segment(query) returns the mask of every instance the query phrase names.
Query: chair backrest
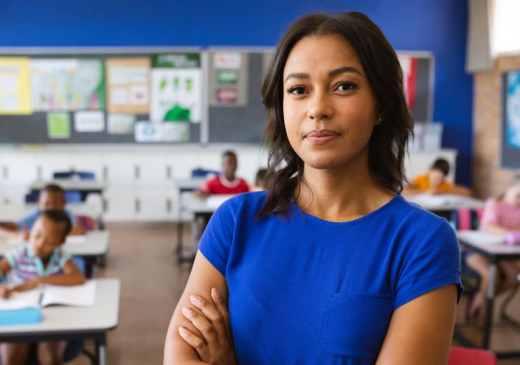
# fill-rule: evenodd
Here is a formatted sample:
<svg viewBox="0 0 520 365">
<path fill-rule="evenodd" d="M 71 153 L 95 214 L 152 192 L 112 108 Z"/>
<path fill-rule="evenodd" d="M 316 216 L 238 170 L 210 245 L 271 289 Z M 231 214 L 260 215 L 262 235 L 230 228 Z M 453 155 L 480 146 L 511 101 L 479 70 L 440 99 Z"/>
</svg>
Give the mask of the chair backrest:
<svg viewBox="0 0 520 365">
<path fill-rule="evenodd" d="M 68 190 L 64 192 L 65 201 L 68 203 L 79 203 L 83 202 L 83 198 L 81 192 L 77 191 Z"/>
<path fill-rule="evenodd" d="M 40 192 L 37 190 L 33 190 L 26 194 L 25 197 L 25 203 L 37 203 L 38 201 Z"/>
<path fill-rule="evenodd" d="M 89 216 L 76 215 L 76 217 L 78 221 L 83 227 L 86 231 L 92 231 L 96 229 L 96 223 L 95 219 Z"/>
<path fill-rule="evenodd" d="M 479 226 L 482 215 L 483 209 L 477 209 L 461 208 L 456 210 L 451 213 L 450 222 L 454 229 L 459 230 L 478 230 Z"/>
<path fill-rule="evenodd" d="M 93 172 L 83 171 L 79 171 L 71 170 L 69 171 L 64 171 L 54 172 L 53 174 L 53 178 L 56 179 L 71 179 L 75 177 L 79 178 L 81 180 L 95 180 L 95 175 Z"/>
<path fill-rule="evenodd" d="M 449 354 L 448 365 L 497 365 L 497 360 L 495 354 L 492 352 L 487 350 L 479 349 L 452 347 Z"/>
<path fill-rule="evenodd" d="M 222 172 L 215 170 L 211 170 L 199 168 L 195 169 L 194 168 L 191 172 L 191 177 L 194 178 L 204 178 L 208 176 L 209 175 L 218 175 Z"/>
</svg>

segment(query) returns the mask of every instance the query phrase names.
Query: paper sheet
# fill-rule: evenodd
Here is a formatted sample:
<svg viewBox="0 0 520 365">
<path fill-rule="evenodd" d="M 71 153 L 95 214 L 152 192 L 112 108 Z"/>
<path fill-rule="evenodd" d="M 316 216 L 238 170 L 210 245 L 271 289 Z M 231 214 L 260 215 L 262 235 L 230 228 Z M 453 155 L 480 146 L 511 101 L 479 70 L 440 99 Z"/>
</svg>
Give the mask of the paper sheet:
<svg viewBox="0 0 520 365">
<path fill-rule="evenodd" d="M 207 198 L 205 202 L 207 207 L 213 208 L 217 208 L 226 201 L 236 195 L 212 195 Z"/>
<path fill-rule="evenodd" d="M 479 231 L 458 231 L 457 236 L 461 239 L 463 239 L 475 244 L 482 245 L 493 245 L 504 244 L 505 242 L 504 238 L 501 236 L 488 233 Z"/>
<path fill-rule="evenodd" d="M 65 243 L 71 245 L 79 244 L 83 244 L 87 242 L 87 236 L 85 235 L 77 235 L 73 236 L 67 236 L 66 241 Z"/>
<path fill-rule="evenodd" d="M 13 293 L 12 297 L 8 299 L 4 299 L 0 298 L 0 310 L 6 310 L 19 309 L 31 307 L 38 307 L 39 305 L 40 296 L 42 292 L 41 288 L 35 289 L 23 292 L 17 292 Z"/>
<path fill-rule="evenodd" d="M 91 306 L 95 305 L 96 291 L 97 286 L 95 281 L 87 281 L 85 284 L 76 286 L 61 286 L 49 285 L 45 287 L 45 291 L 42 302 L 42 306 L 45 306 L 53 304 L 76 306 Z"/>
<path fill-rule="evenodd" d="M 31 95 L 29 76 L 29 58 L 19 57 L 0 57 L 0 114 L 32 114 Z"/>
</svg>

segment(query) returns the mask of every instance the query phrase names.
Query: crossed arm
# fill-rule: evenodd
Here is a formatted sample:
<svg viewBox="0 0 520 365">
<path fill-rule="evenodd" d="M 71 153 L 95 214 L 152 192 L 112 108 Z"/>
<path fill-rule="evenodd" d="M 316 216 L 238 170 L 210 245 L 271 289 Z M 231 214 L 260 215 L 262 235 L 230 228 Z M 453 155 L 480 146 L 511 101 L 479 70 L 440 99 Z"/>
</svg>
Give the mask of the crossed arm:
<svg viewBox="0 0 520 365">
<path fill-rule="evenodd" d="M 208 364 L 236 364 L 231 333 L 229 326 L 229 316 L 225 303 L 228 293 L 226 280 L 199 251 L 196 258 L 190 278 L 172 317 L 166 340 L 164 356 L 164 365 L 176 364 L 183 365 Z M 394 311 L 386 336 L 377 361 L 377 365 L 403 365 L 420 363 L 427 365 L 446 364 L 452 339 L 455 318 L 457 290 L 455 285 L 446 285 L 423 295 L 411 301 Z M 203 302 L 190 301 L 192 295 L 200 297 Z M 222 294 L 220 299 L 216 297 L 214 288 Z M 180 327 L 186 329 L 181 336 Z M 191 312 L 181 309 L 190 308 Z"/>
</svg>

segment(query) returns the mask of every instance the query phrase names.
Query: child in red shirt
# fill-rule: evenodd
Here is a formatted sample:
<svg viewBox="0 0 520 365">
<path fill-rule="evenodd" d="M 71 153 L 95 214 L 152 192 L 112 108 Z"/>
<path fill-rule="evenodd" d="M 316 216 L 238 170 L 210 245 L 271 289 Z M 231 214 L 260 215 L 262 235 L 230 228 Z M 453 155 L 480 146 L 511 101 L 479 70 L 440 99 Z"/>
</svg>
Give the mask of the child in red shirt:
<svg viewBox="0 0 520 365">
<path fill-rule="evenodd" d="M 244 193 L 249 191 L 249 184 L 243 179 L 236 177 L 237 163 L 237 155 L 232 151 L 225 151 L 222 156 L 222 163 L 223 173 L 206 181 L 196 192 L 196 195 L 200 197 L 206 197 L 213 194 L 230 194 L 228 195 Z"/>
</svg>

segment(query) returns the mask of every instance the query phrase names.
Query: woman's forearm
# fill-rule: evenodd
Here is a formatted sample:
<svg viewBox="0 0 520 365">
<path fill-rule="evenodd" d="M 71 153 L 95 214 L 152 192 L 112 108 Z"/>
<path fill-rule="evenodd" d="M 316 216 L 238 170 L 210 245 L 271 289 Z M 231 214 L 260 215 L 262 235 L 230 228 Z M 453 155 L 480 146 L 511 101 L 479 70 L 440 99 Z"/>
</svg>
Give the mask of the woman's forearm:
<svg viewBox="0 0 520 365">
<path fill-rule="evenodd" d="M 183 340 L 179 333 L 178 328 L 181 326 L 188 327 L 188 324 L 182 315 L 179 306 L 177 306 L 172 317 L 166 338 L 163 365 L 196 365 L 207 364 L 202 362 L 194 349 Z"/>
</svg>

